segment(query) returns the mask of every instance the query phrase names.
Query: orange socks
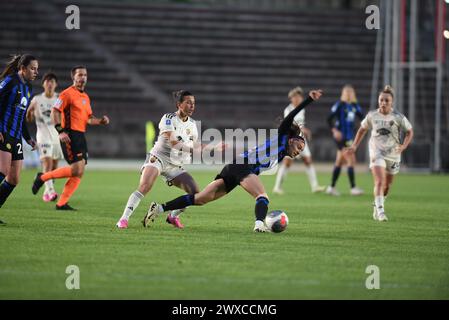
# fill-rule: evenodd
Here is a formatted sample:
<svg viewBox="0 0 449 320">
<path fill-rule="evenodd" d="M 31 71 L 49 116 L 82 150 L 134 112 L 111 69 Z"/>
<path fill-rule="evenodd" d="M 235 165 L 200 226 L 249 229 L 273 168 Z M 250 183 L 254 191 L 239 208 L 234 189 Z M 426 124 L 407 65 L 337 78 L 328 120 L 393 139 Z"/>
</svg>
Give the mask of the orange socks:
<svg viewBox="0 0 449 320">
<path fill-rule="evenodd" d="M 51 179 L 69 178 L 65 184 L 63 192 L 60 197 L 57 203 L 58 206 L 62 206 L 66 204 L 69 200 L 78 187 L 81 181 L 80 177 L 72 177 L 72 170 L 70 166 L 65 166 L 67 167 L 62 167 L 49 172 L 43 174 L 40 178 L 44 181 L 47 181 Z"/>
<path fill-rule="evenodd" d="M 70 177 L 65 184 L 63 192 L 58 202 L 57 203 L 58 206 L 62 206 L 66 204 L 69 200 L 72 195 L 76 190 L 80 184 L 81 180 L 79 177 Z M 60 170 L 59 169 L 52 171 L 54 172 L 58 170 Z"/>
<path fill-rule="evenodd" d="M 42 181 L 47 181 L 51 179 L 66 178 L 70 178 L 72 175 L 72 170 L 70 166 L 65 166 L 67 167 L 62 167 L 49 172 L 45 173 L 41 176 Z"/>
</svg>

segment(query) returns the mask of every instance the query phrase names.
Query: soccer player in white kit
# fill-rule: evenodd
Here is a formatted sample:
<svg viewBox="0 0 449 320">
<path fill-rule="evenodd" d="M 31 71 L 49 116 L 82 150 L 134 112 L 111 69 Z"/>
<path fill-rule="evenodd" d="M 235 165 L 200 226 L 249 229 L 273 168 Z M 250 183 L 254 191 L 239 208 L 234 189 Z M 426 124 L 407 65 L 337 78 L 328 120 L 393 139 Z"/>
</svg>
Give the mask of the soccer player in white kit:
<svg viewBox="0 0 449 320">
<path fill-rule="evenodd" d="M 36 137 L 40 158 L 42 164 L 43 172 L 48 172 L 58 168 L 58 160 L 63 158 L 63 156 L 60 144 L 59 135 L 53 125 L 50 117 L 51 111 L 59 95 L 55 91 L 57 87 L 57 76 L 53 73 L 48 73 L 43 76 L 42 84 L 45 91 L 39 95 L 36 95 L 32 100 L 29 108 L 27 112 L 27 120 L 31 122 L 35 121 L 37 129 Z M 43 194 L 43 200 L 47 202 L 56 200 L 58 196 L 54 188 L 54 184 L 52 179 L 45 182 L 45 190 Z"/>
<path fill-rule="evenodd" d="M 173 93 L 177 108 L 177 112 L 165 114 L 162 118 L 159 124 L 159 136 L 154 146 L 147 155 L 146 160 L 142 167 L 140 183 L 138 189 L 131 194 L 126 205 L 123 213 L 116 225 L 119 229 L 124 229 L 128 227 L 128 220 L 139 204 L 141 200 L 151 189 L 157 177 L 161 175 L 169 186 L 173 185 L 183 190 L 192 195 L 199 192 L 199 188 L 192 176 L 183 168 L 183 164 L 190 162 L 191 157 L 191 153 L 184 151 L 203 146 L 197 142 L 198 138 L 198 130 L 195 122 L 191 117 L 195 108 L 195 98 L 189 91 L 181 90 Z M 166 221 L 175 227 L 181 229 L 184 227 L 180 221 L 179 216 L 186 208 L 178 209 L 168 213 Z M 149 221 L 144 220 L 143 223 L 146 228 Z"/>
<path fill-rule="evenodd" d="M 387 221 L 388 219 L 385 213 L 384 206 L 385 199 L 393 182 L 394 176 L 399 172 L 401 159 L 401 154 L 409 145 L 413 137 L 413 131 L 412 126 L 406 117 L 393 109 L 394 91 L 390 86 L 386 86 L 380 93 L 378 102 L 380 107 L 376 110 L 370 111 L 362 122 L 351 147 L 347 148 L 344 152 L 354 153 L 368 130 L 372 130 L 369 145 L 370 168 L 374 179 L 374 200 L 373 219 L 379 221 Z M 402 135 L 404 135 L 403 141 L 401 142 Z"/>
<path fill-rule="evenodd" d="M 326 188 L 318 184 L 316 173 L 312 160 L 312 156 L 307 142 L 311 137 L 311 131 L 305 127 L 305 109 L 303 109 L 294 117 L 294 123 L 300 127 L 306 138 L 306 142 L 305 147 L 301 154 L 297 158 L 301 157 L 306 167 L 306 174 L 307 174 L 312 192 L 323 192 Z M 285 156 L 278 170 L 274 188 L 273 189 L 273 193 L 278 194 L 284 194 L 283 190 L 281 186 L 285 176 L 294 159 Z M 298 86 L 289 91 L 288 97 L 291 103 L 284 109 L 284 119 L 292 111 L 303 102 L 304 96 L 302 88 Z"/>
</svg>

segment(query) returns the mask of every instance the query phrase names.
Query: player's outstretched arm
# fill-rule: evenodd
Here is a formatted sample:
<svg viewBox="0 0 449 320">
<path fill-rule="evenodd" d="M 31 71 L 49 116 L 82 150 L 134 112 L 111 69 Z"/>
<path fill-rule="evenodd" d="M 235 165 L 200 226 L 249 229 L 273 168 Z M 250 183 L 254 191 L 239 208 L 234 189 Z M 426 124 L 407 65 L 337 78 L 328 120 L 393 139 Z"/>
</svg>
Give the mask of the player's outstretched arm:
<svg viewBox="0 0 449 320">
<path fill-rule="evenodd" d="M 279 134 L 286 134 L 290 129 L 293 123 L 295 116 L 308 105 L 315 100 L 317 100 L 321 97 L 323 93 L 322 90 L 318 89 L 319 90 L 313 90 L 309 92 L 309 95 L 307 99 L 306 99 L 297 107 L 286 116 L 280 125 L 278 129 Z"/>
</svg>

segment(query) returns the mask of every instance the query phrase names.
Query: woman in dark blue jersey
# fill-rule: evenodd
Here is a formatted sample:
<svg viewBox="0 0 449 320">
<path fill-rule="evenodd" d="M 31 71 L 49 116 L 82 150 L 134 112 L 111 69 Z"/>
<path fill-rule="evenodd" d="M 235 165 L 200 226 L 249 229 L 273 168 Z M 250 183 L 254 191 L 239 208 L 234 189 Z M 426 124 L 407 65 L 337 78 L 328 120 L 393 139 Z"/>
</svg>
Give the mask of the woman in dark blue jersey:
<svg viewBox="0 0 449 320">
<path fill-rule="evenodd" d="M 144 218 L 144 222 L 152 221 L 162 212 L 179 209 L 194 205 L 202 205 L 220 198 L 232 191 L 235 187 L 239 185 L 255 198 L 256 202 L 255 207 L 255 214 L 256 218 L 254 232 L 264 232 L 268 231 L 264 223 L 268 208 L 269 199 L 264 187 L 258 175 L 264 171 L 272 169 L 287 156 L 294 157 L 298 156 L 305 146 L 305 140 L 299 134 L 300 132 L 299 127 L 293 125 L 294 117 L 311 102 L 320 98 L 322 94 L 322 90 L 314 90 L 309 93 L 308 98 L 304 101 L 284 118 L 278 129 L 278 133 L 276 137 L 238 156 L 234 159 L 234 163 L 226 165 L 213 181 L 202 191 L 193 195 L 185 195 L 177 198 L 162 205 L 152 202 L 149 210 Z"/>
<path fill-rule="evenodd" d="M 31 81 L 35 80 L 38 74 L 38 61 L 34 56 L 27 54 L 14 56 L 7 64 L 5 68 L 0 75 L 0 182 L 0 207 L 3 205 L 18 183 L 23 160 L 23 155 L 22 136 L 34 149 L 36 144 L 29 134 L 25 121 L 26 113 L 32 97 L 32 90 Z M 0 224 L 5 224 L 1 219 Z"/>
<path fill-rule="evenodd" d="M 354 167 L 356 160 L 354 154 L 349 155 L 342 152 L 342 149 L 351 146 L 355 135 L 355 121 L 357 116 L 361 121 L 364 117 L 360 106 L 357 102 L 356 94 L 354 88 L 350 85 L 345 85 L 342 90 L 341 97 L 339 101 L 334 104 L 328 117 L 328 123 L 332 131 L 333 136 L 338 148 L 333 172 L 331 185 L 326 189 L 326 193 L 336 196 L 339 196 L 340 194 L 335 187 L 343 165 L 346 164 L 351 190 L 351 195 L 362 195 L 364 191 L 356 186 L 355 179 Z"/>
</svg>

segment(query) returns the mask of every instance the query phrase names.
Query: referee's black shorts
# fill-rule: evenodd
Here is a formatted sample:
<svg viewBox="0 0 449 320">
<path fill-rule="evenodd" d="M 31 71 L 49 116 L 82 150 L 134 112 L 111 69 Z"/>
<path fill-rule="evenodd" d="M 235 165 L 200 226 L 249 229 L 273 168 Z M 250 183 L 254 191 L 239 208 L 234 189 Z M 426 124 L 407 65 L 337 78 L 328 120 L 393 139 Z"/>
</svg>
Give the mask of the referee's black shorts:
<svg viewBox="0 0 449 320">
<path fill-rule="evenodd" d="M 61 141 L 61 146 L 65 160 L 70 164 L 77 162 L 84 159 L 87 165 L 88 155 L 87 143 L 84 132 L 70 130 L 65 132 L 69 135 L 70 141 L 71 142 L 65 143 Z"/>
<path fill-rule="evenodd" d="M 231 191 L 237 186 L 239 185 L 241 181 L 249 175 L 253 173 L 255 165 L 251 164 L 227 164 L 222 170 L 216 177 L 215 180 L 222 179 L 224 180 L 225 185 L 227 193 Z"/>
</svg>

